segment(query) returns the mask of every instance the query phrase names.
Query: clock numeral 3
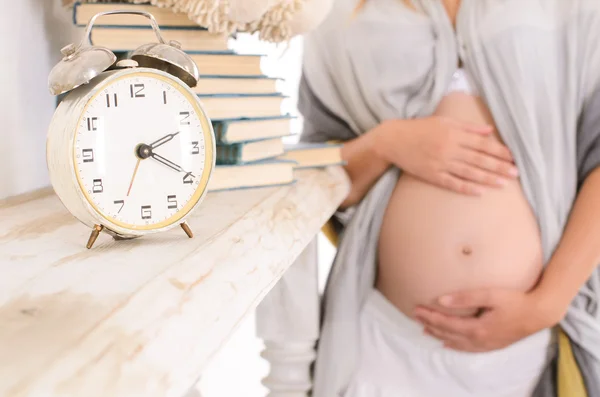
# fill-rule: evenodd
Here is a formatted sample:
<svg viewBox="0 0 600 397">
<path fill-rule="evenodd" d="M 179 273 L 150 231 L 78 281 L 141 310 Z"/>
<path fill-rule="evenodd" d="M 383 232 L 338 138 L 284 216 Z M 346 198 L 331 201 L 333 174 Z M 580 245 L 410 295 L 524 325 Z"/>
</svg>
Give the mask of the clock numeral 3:
<svg viewBox="0 0 600 397">
<path fill-rule="evenodd" d="M 123 208 L 124 204 L 124 200 L 116 200 L 118 201 L 114 201 L 115 206 L 116 205 L 120 205 L 120 207 L 117 213 L 120 213 Z"/>
<path fill-rule="evenodd" d="M 94 179 L 93 182 L 93 190 L 92 188 L 93 193 L 101 193 L 103 192 L 103 188 L 102 179 Z"/>
<path fill-rule="evenodd" d="M 97 117 L 88 117 L 87 120 L 87 127 L 88 131 L 95 131 L 97 130 L 97 126 L 96 123 L 98 119 Z"/>
<path fill-rule="evenodd" d="M 180 112 L 179 115 L 181 116 L 180 125 L 189 125 L 191 124 L 189 119 L 190 117 L 190 112 L 188 111 L 184 111 L 186 112 Z"/>
<path fill-rule="evenodd" d="M 197 141 L 193 141 L 192 144 L 192 150 L 191 154 L 195 155 L 200 153 L 199 142 Z"/>
<path fill-rule="evenodd" d="M 106 103 L 108 108 L 112 107 L 111 106 L 111 98 L 110 94 L 106 94 Z M 119 106 L 118 105 L 118 98 L 116 93 L 114 93 L 114 101 L 112 105 L 115 107 Z"/>
<path fill-rule="evenodd" d="M 146 206 L 141 206 L 141 218 L 144 220 L 152 219 L 152 215 L 151 206 L 149 205 L 144 205 Z"/>
<path fill-rule="evenodd" d="M 178 205 L 176 195 L 171 195 L 167 196 L 168 209 L 177 209 Z"/>
<path fill-rule="evenodd" d="M 84 149 L 83 148 L 82 153 L 83 162 L 86 163 L 94 162 L 94 153 L 93 149 Z"/>
<path fill-rule="evenodd" d="M 188 171 L 183 177 L 183 183 L 186 184 L 192 184 L 194 176 L 190 173 Z"/>
<path fill-rule="evenodd" d="M 145 94 L 140 93 L 144 90 L 145 87 L 144 84 L 140 84 L 142 83 L 138 84 L 131 84 L 130 86 L 130 90 L 131 98 L 138 98 L 145 97 Z"/>
</svg>

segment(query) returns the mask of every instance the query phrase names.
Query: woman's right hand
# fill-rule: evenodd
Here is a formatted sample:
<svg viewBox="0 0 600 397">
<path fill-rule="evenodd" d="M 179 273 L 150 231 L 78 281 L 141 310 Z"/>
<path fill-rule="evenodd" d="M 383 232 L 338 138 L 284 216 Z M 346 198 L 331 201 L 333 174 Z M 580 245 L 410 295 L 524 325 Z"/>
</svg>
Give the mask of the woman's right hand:
<svg viewBox="0 0 600 397">
<path fill-rule="evenodd" d="M 518 170 L 514 164 L 512 156 L 508 148 L 492 137 L 493 127 L 485 125 L 475 125 L 443 117 L 433 116 L 426 118 L 407 120 L 390 120 L 382 123 L 371 132 L 377 135 L 377 150 L 383 158 L 406 172 L 432 184 L 464 194 L 479 195 L 485 186 L 500 187 L 508 180 L 518 177 Z"/>
</svg>

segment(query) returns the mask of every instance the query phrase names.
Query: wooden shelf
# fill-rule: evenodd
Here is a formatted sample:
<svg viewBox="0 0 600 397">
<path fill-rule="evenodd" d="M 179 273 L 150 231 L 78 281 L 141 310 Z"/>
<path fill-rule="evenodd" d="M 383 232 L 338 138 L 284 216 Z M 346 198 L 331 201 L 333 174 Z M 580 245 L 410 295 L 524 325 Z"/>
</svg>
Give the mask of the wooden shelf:
<svg viewBox="0 0 600 397">
<path fill-rule="evenodd" d="M 188 222 L 196 237 L 189 240 L 181 229 L 128 241 L 114 241 L 105 234 L 101 235 L 92 250 L 84 246 L 91 231 L 70 215 L 50 189 L 0 202 L 0 396 L 7 397 L 149 397 L 182 396 L 198 377 L 207 361 L 225 342 L 242 318 L 258 304 L 317 233 L 348 193 L 349 183 L 342 168 L 297 172 L 298 182 L 293 186 L 211 193 Z"/>
</svg>

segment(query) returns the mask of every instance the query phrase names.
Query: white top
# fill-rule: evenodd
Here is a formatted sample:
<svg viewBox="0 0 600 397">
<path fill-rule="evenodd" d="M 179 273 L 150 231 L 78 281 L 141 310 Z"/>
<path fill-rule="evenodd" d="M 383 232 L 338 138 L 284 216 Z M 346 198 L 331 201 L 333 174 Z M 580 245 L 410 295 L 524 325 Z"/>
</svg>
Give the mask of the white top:
<svg viewBox="0 0 600 397">
<path fill-rule="evenodd" d="M 477 90 L 471 80 L 469 75 L 465 69 L 461 67 L 456 70 L 453 75 L 450 83 L 447 89 L 446 94 L 453 92 L 463 92 L 475 95 L 477 94 Z"/>
</svg>

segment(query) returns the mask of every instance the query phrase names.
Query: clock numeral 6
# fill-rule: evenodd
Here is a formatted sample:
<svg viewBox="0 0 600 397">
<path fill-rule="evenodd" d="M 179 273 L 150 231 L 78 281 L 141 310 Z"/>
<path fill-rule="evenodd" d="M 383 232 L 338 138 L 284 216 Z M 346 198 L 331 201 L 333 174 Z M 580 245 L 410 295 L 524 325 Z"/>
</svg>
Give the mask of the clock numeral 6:
<svg viewBox="0 0 600 397">
<path fill-rule="evenodd" d="M 168 195 L 167 197 L 168 209 L 177 209 L 178 205 L 176 195 Z"/>
<path fill-rule="evenodd" d="M 86 163 L 94 162 L 94 153 L 93 149 L 84 149 L 83 148 L 82 153 L 83 162 Z"/>
<path fill-rule="evenodd" d="M 93 193 L 101 193 L 103 192 L 103 188 L 102 179 L 94 179 L 93 182 Z"/>
<path fill-rule="evenodd" d="M 130 90 L 131 98 L 138 98 L 145 97 L 145 94 L 140 93 L 144 90 L 145 87 L 144 84 L 131 84 L 130 86 Z"/>
<path fill-rule="evenodd" d="M 152 215 L 151 206 L 149 205 L 143 205 L 145 206 L 141 206 L 141 218 L 144 220 L 152 219 Z"/>
<path fill-rule="evenodd" d="M 193 183 L 194 175 L 193 177 L 192 173 L 188 172 L 183 177 L 183 183 L 186 184 L 191 184 Z"/>
<path fill-rule="evenodd" d="M 189 125 L 191 124 L 189 119 L 190 117 L 190 112 L 188 111 L 183 111 L 185 112 L 180 112 L 179 114 L 181 118 L 180 121 L 180 125 Z"/>
</svg>

